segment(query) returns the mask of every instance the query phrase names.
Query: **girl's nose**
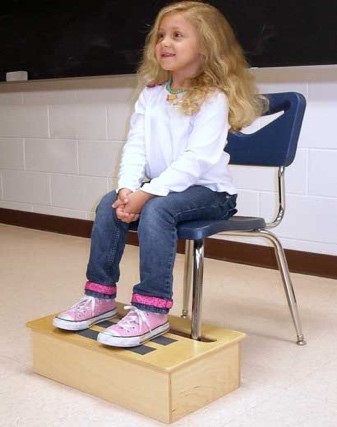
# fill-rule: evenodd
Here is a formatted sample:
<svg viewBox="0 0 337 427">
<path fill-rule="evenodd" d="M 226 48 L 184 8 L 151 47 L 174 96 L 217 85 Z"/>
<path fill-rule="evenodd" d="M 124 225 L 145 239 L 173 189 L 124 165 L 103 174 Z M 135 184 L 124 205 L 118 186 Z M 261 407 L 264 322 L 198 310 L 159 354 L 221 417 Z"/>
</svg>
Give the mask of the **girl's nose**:
<svg viewBox="0 0 337 427">
<path fill-rule="evenodd" d="M 166 36 L 164 37 L 163 37 L 161 41 L 161 45 L 164 47 L 168 47 L 170 44 L 169 38 L 170 37 Z"/>
</svg>

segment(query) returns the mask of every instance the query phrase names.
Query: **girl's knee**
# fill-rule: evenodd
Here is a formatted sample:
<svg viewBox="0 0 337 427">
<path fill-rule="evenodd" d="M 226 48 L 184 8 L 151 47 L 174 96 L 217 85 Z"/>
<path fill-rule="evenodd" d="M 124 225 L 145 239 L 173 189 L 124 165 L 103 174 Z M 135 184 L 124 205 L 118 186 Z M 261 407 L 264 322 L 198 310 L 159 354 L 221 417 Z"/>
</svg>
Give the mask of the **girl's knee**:
<svg viewBox="0 0 337 427">
<path fill-rule="evenodd" d="M 141 216 L 146 217 L 150 217 L 148 218 L 154 217 L 159 214 L 162 210 L 160 200 L 162 198 L 158 197 L 156 197 L 154 198 L 149 200 L 143 207 L 141 212 Z"/>
<path fill-rule="evenodd" d="M 155 197 L 147 202 L 142 209 L 140 219 L 140 223 L 147 223 L 151 224 L 160 223 L 164 221 L 168 221 L 171 222 L 172 216 L 168 207 L 164 200 L 164 197 Z"/>
<path fill-rule="evenodd" d="M 115 201 L 117 197 L 117 194 L 115 190 L 112 191 L 104 195 L 101 199 L 96 209 L 96 213 L 98 213 L 102 211 L 106 211 L 107 209 L 111 210 L 112 209 L 112 205 Z"/>
</svg>

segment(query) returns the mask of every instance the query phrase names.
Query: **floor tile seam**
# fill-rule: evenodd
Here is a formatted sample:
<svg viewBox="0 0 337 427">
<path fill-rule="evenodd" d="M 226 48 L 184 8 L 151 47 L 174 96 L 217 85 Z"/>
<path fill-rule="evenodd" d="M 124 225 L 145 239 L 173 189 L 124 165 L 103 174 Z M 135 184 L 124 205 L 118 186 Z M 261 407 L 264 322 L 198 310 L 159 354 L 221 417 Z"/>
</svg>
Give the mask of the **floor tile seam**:
<svg viewBox="0 0 337 427">
<path fill-rule="evenodd" d="M 304 395 L 302 396 L 304 396 L 312 401 L 323 404 L 324 403 L 325 405 L 323 406 L 322 404 L 322 408 L 324 407 L 326 410 L 327 405 L 334 409 L 331 412 L 337 416 L 337 399 L 329 398 L 327 398 L 323 396 L 309 393 L 310 394 Z M 288 392 L 292 391 L 293 390 L 288 390 Z M 315 391 L 312 392 L 315 393 Z"/>
<path fill-rule="evenodd" d="M 307 372 L 305 372 L 305 375 L 311 374 L 311 372 L 315 372 L 320 370 L 326 365 L 332 363 L 337 362 L 336 353 L 337 355 L 337 345 L 336 348 L 331 348 L 328 354 L 324 348 L 324 357 L 326 360 L 322 363 L 321 361 L 313 367 Z M 275 372 L 280 371 L 285 374 L 289 374 L 289 371 L 283 368 L 271 367 L 266 367 L 265 365 L 258 362 L 250 362 L 246 360 L 241 363 L 253 368 L 255 366 L 260 369 L 271 369 Z M 304 351 L 308 350 L 309 352 L 310 345 L 314 346 L 313 341 L 309 341 L 305 346 L 297 346 L 299 351 Z M 291 357 L 291 355 L 284 357 L 285 359 Z M 304 360 L 305 365 L 309 360 Z M 331 339 L 335 339 L 332 336 Z M 246 358 L 247 360 L 247 355 Z"/>
<path fill-rule="evenodd" d="M 274 391 L 276 392 L 270 394 L 264 398 L 258 399 L 258 401 L 255 401 L 251 403 L 237 412 L 230 421 L 226 422 L 226 424 L 221 425 L 221 427 L 225 427 L 230 426 L 230 425 L 237 417 L 245 415 L 248 415 L 248 412 L 262 405 L 267 401 L 271 399 L 271 397 L 274 397 L 284 392 L 285 391 L 280 389 L 278 392 Z M 240 390 L 239 388 L 238 393 Z"/>
<path fill-rule="evenodd" d="M 329 365 L 333 365 L 331 366 L 337 365 L 337 363 L 336 359 L 333 360 L 327 361 L 327 362 L 314 369 L 311 373 L 306 375 L 301 382 L 296 381 L 291 384 L 287 387 L 286 386 L 286 391 L 290 392 L 296 388 L 297 385 L 297 387 L 301 387 L 301 383 L 305 383 L 309 381 L 310 381 L 310 379 L 315 377 L 315 375 L 320 374 L 321 374 L 322 370 L 326 369 Z M 323 402 L 327 402 L 327 400 L 331 401 L 331 403 L 337 405 L 337 399 L 337 398 L 333 399 L 327 399 L 322 396 L 323 395 L 317 395 L 316 393 L 316 389 L 312 392 L 316 394 L 307 393 L 307 395 L 316 400 Z M 332 369 L 332 373 L 337 371 Z M 337 377 L 336 379 L 336 389 L 337 387 Z M 337 414 L 337 406 L 336 407 L 336 416 Z"/>
</svg>

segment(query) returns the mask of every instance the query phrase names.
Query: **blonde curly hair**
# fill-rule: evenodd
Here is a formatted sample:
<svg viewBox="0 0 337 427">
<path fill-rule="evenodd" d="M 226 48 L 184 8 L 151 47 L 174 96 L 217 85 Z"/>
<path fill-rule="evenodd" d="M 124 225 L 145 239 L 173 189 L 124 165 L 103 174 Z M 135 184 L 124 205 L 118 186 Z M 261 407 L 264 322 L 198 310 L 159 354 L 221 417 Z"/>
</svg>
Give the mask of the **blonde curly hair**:
<svg viewBox="0 0 337 427">
<path fill-rule="evenodd" d="M 248 125 L 264 111 L 266 102 L 263 97 L 257 95 L 257 91 L 254 80 L 244 56 L 242 49 L 236 39 L 233 30 L 221 12 L 209 4 L 197 1 L 180 1 L 164 7 L 159 13 L 151 30 L 147 36 L 142 59 L 138 72 L 143 84 L 150 85 L 160 84 L 170 79 L 170 73 L 162 69 L 155 57 L 155 47 L 157 43 L 159 30 L 162 19 L 168 15 L 181 14 L 195 26 L 199 36 L 201 59 L 201 68 L 198 75 L 190 79 L 189 88 L 179 105 L 183 112 L 187 114 L 193 114 L 199 111 L 201 105 L 209 94 L 217 89 L 225 93 L 229 102 L 229 122 L 232 131 L 239 130 Z"/>
</svg>

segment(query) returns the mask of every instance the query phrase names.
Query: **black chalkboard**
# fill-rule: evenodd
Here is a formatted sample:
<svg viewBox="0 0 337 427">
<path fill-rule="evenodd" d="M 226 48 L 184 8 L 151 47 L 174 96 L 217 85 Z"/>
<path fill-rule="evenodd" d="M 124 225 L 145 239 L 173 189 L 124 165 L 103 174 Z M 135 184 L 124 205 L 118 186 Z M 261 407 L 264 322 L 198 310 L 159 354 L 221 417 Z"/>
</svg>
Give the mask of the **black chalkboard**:
<svg viewBox="0 0 337 427">
<path fill-rule="evenodd" d="M 30 79 L 91 76 L 135 73 L 146 35 L 160 8 L 170 2 L 166 0 L 8 0 L 0 5 L 0 80 L 4 82 L 6 72 L 21 70 L 26 70 Z M 233 27 L 251 66 L 260 67 L 303 65 L 337 64 L 337 38 L 336 34 L 337 0 L 221 0 L 220 0 L 208 1 L 219 8 L 226 16 Z"/>
</svg>

